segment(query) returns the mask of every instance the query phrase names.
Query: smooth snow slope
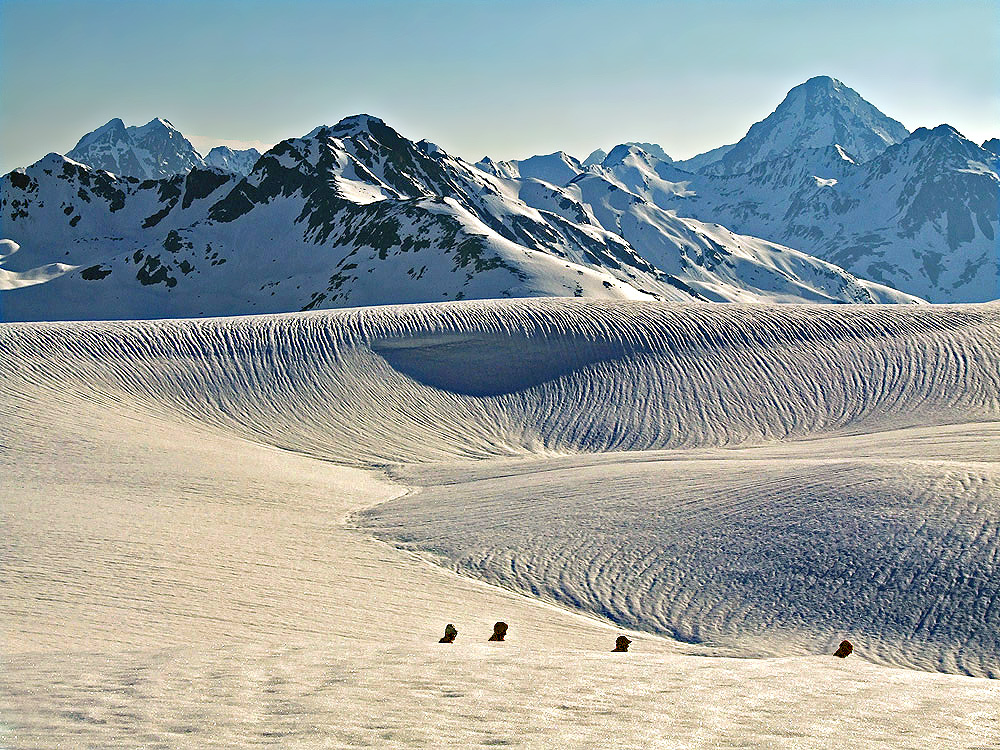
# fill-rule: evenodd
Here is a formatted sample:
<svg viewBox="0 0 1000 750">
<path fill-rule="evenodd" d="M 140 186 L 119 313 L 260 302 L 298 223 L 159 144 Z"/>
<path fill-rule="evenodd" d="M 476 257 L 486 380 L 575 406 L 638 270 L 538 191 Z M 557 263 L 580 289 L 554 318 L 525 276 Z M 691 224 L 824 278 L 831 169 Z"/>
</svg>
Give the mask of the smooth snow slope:
<svg viewBox="0 0 1000 750">
<path fill-rule="evenodd" d="M 877 667 L 869 660 L 995 675 L 996 575 L 998 497 L 995 480 L 1000 306 L 896 308 L 701 306 L 556 300 L 521 300 L 365 309 L 221 320 L 0 325 L 0 444 L 4 668 L 0 674 L 0 742 L 11 747 L 234 746 L 584 746 L 990 747 L 998 735 L 996 682 Z M 346 519 L 406 489 L 329 461 L 370 468 L 389 464 L 408 484 L 428 485 L 365 518 L 395 539 L 438 554 L 449 565 L 641 628 L 703 642 L 692 646 L 640 634 L 627 662 L 608 655 L 614 628 L 463 578 L 369 538 Z M 828 569 L 850 577 L 858 602 L 839 613 L 808 599 L 804 582 L 826 595 Z M 511 641 L 499 651 L 482 642 L 495 618 L 512 622 Z M 857 640 L 859 655 L 842 663 L 827 656 L 835 634 Z M 460 626 L 460 647 L 443 652 L 434 641 L 447 620 Z M 497 576 L 492 549 L 503 544 L 515 577 Z M 693 654 L 775 654 L 779 659 L 707 659 Z M 675 551 L 666 576 L 651 575 L 669 544 Z M 923 608 L 928 627 L 911 627 L 914 608 Z M 638 448 L 696 449 L 643 454 Z M 747 551 L 761 559 L 733 565 Z"/>
</svg>

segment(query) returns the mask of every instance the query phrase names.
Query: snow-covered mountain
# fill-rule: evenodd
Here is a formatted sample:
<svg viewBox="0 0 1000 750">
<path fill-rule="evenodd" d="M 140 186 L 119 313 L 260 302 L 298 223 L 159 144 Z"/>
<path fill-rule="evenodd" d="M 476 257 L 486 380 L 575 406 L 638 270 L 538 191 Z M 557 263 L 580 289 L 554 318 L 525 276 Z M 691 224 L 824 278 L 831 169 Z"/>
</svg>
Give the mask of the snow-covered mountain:
<svg viewBox="0 0 1000 750">
<path fill-rule="evenodd" d="M 690 160 L 700 171 L 713 174 L 735 174 L 748 171 L 755 165 L 801 150 L 839 144 L 857 160 L 866 161 L 878 155 L 887 147 L 903 140 L 909 133 L 902 124 L 882 113 L 853 90 L 837 80 L 826 76 L 817 76 L 792 89 L 771 115 L 751 127 L 746 136 L 731 148 L 720 153 L 716 152 L 717 160 L 709 162 Z"/>
<path fill-rule="evenodd" d="M 499 177 L 507 179 L 535 179 L 558 185 L 564 185 L 585 171 L 584 165 L 576 158 L 562 151 L 550 154 L 533 156 L 526 159 L 495 162 L 488 157 L 475 164 L 477 168 Z"/>
<path fill-rule="evenodd" d="M 607 155 L 608 152 L 603 149 L 599 148 L 592 152 L 583 160 L 582 164 L 588 167 L 593 165 L 600 164 Z"/>
<path fill-rule="evenodd" d="M 757 164 L 746 172 L 733 175 L 692 174 L 634 149 L 623 159 L 606 161 L 590 169 L 662 208 L 705 221 L 718 221 L 734 230 L 785 244 L 843 267 L 853 273 L 936 302 L 974 302 L 997 298 L 998 197 L 1000 184 L 994 157 L 947 125 L 930 130 L 922 128 L 869 161 L 861 163 L 839 144 L 803 149 Z"/>
<path fill-rule="evenodd" d="M 125 126 L 121 119 L 115 118 L 94 131 L 82 137 L 75 147 L 66 154 L 71 160 L 116 174 L 148 179 L 156 179 L 182 173 L 195 166 L 204 166 L 203 159 L 190 142 L 166 120 L 157 118 L 142 126 Z"/>
<path fill-rule="evenodd" d="M 996 139 L 977 146 L 948 125 L 909 133 L 838 81 L 821 76 L 793 89 L 773 114 L 751 128 L 745 139 L 681 162 L 668 162 L 636 145 L 623 144 L 584 169 L 666 211 L 705 222 L 718 222 L 735 232 L 766 239 L 827 260 L 857 275 L 936 302 L 972 302 L 992 300 L 1000 296 L 997 242 L 1000 187 Z"/>
<path fill-rule="evenodd" d="M 629 141 L 619 145 L 634 146 L 638 147 L 662 161 L 669 162 L 673 161 L 660 145 L 654 143 Z M 603 149 L 596 149 L 581 163 L 585 166 L 591 166 L 599 164 L 607 157 L 608 152 Z"/>
<path fill-rule="evenodd" d="M 240 150 L 235 150 L 225 146 L 218 146 L 211 149 L 204 159 L 205 165 L 219 168 L 226 171 L 246 176 L 252 171 L 254 166 L 261 155 L 257 149 L 251 148 Z"/>
<path fill-rule="evenodd" d="M 691 172 L 698 172 L 703 167 L 717 162 L 724 157 L 726 153 L 733 149 L 736 144 L 728 144 L 710 150 L 685 160 L 675 161 L 675 166 Z"/>
<path fill-rule="evenodd" d="M 992 138 L 985 141 L 981 144 L 982 148 L 992 155 L 993 159 L 993 166 L 998 169 L 1000 169 L 1000 139 L 996 138 Z"/>
<path fill-rule="evenodd" d="M 203 158 L 187 138 L 167 120 L 158 117 L 143 126 L 125 126 L 121 119 L 115 118 L 99 128 L 83 136 L 74 148 L 66 154 L 68 158 L 79 163 L 119 175 L 147 179 L 159 179 L 185 173 L 194 167 L 213 167 L 245 176 L 250 172 L 261 153 L 255 149 L 235 150 L 225 146 L 216 146 Z"/>
<path fill-rule="evenodd" d="M 469 298 L 572 296 L 640 299 L 745 301 L 910 302 L 915 298 L 858 278 L 833 265 L 788 248 L 693 219 L 683 219 L 562 155 L 522 161 L 510 169 L 476 168 L 426 141 L 412 142 L 375 117 L 360 115 L 281 143 L 262 156 L 246 178 L 214 168 L 198 168 L 160 180 L 141 180 L 96 170 L 53 153 L 30 168 L 9 173 L 0 183 L 3 237 L 9 240 L 0 271 L 6 318 L 104 318 L 221 315 Z M 565 188 L 525 173 L 556 177 L 576 175 Z"/>
</svg>

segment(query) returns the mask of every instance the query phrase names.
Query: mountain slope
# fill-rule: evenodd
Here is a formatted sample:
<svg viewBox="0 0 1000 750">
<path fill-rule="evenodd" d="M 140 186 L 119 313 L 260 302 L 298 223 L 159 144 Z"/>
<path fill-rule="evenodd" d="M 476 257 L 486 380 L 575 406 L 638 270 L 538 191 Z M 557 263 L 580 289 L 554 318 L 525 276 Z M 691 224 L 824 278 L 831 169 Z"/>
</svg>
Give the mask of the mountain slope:
<svg viewBox="0 0 1000 750">
<path fill-rule="evenodd" d="M 95 318 L 197 316 L 308 309 L 317 307 L 482 297 L 580 294 L 632 298 L 646 296 L 597 267 L 582 267 L 567 258 L 517 244 L 481 222 L 448 194 L 450 176 L 428 158 L 423 165 L 439 179 L 441 195 L 421 189 L 414 162 L 417 146 L 399 139 L 395 156 L 360 134 L 351 147 L 364 155 L 360 160 L 326 129 L 310 138 L 285 141 L 262 158 L 253 174 L 242 180 L 221 171 L 197 170 L 162 181 L 141 181 L 96 171 L 53 154 L 25 171 L 7 175 L 1 186 L 4 229 L 21 249 L 4 257 L 6 318 Z M 523 235 L 544 231 L 552 243 L 561 238 L 542 221 L 518 227 Z M 36 269 L 62 264 L 41 280 Z M 603 246 L 603 240 L 578 232 L 584 241 Z"/>
<path fill-rule="evenodd" d="M 703 301 L 782 302 L 915 302 L 914 298 L 891 289 L 856 278 L 830 263 L 755 237 L 737 235 L 721 225 L 680 217 L 596 174 L 584 174 L 562 189 L 537 181 L 527 181 L 521 185 L 519 196 L 531 205 L 556 211 L 572 212 L 616 233 L 634 247 L 641 248 L 643 257 L 658 269 L 666 273 L 675 285 Z"/>
<path fill-rule="evenodd" d="M 996 681 L 882 666 L 878 663 L 998 675 L 997 491 L 997 405 L 998 311 L 991 306 L 951 309 L 639 304 L 554 300 L 515 300 L 204 320 L 0 325 L 4 665 L 0 672 L 0 743 L 7 747 L 245 747 L 249 738 L 285 747 L 835 747 L 879 750 L 992 747 L 1000 731 Z M 591 455 L 603 446 L 702 445 L 791 435 L 811 439 L 737 449 Z M 624 621 L 642 621 L 629 654 L 609 653 Z M 511 623 L 506 643 L 485 642 L 497 619 Z M 508 388 L 491 397 L 465 395 L 484 381 Z M 857 646 L 847 661 L 829 655 L 844 636 Z M 448 621 L 461 635 L 452 647 L 436 643 Z M 395 543 L 375 541 L 357 514 L 378 505 L 366 524 Z M 890 433 L 901 419 L 933 426 Z M 401 477 L 395 461 L 415 462 Z"/>
</svg>

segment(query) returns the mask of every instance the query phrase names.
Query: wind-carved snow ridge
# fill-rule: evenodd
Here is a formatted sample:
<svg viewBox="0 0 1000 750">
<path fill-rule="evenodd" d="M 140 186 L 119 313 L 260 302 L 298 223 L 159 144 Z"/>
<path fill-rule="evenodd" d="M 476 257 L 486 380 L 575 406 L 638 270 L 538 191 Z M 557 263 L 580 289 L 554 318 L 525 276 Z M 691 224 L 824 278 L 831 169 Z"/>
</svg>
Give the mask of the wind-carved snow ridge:
<svg viewBox="0 0 1000 750">
<path fill-rule="evenodd" d="M 90 323 L 10 324 L 0 327 L 0 405 L 18 404 L 18 393 L 48 391 L 56 402 L 77 399 L 205 425 L 227 434 L 359 467 L 393 466 L 409 483 L 440 485 L 377 508 L 365 521 L 388 540 L 437 553 L 445 564 L 495 583 L 557 601 L 634 627 L 745 654 L 817 652 L 837 633 L 850 633 L 869 658 L 893 664 L 986 676 L 1000 676 L 1000 581 L 994 571 L 1000 544 L 1000 475 L 993 452 L 1000 409 L 1000 307 L 992 305 L 931 308 L 705 305 L 547 299 L 448 303 L 225 319 Z M 759 447 L 650 454 L 637 451 L 738 445 Z M 960 436 L 982 455 L 953 454 Z M 455 459 L 506 458 L 514 460 L 456 464 Z"/>
<path fill-rule="evenodd" d="M 879 429 L 996 418 L 1000 378 L 995 366 L 999 310 L 994 306 L 908 310 L 727 305 L 723 307 L 560 299 L 469 302 L 353 309 L 312 314 L 172 321 L 40 324 L 8 324 L 0 332 L 12 368 L 31 377 L 31 362 L 49 360 L 42 370 L 57 388 L 63 377 L 107 398 L 127 397 L 271 443 L 355 465 L 432 461 L 444 458 L 715 446 L 786 439 L 849 429 Z"/>
</svg>

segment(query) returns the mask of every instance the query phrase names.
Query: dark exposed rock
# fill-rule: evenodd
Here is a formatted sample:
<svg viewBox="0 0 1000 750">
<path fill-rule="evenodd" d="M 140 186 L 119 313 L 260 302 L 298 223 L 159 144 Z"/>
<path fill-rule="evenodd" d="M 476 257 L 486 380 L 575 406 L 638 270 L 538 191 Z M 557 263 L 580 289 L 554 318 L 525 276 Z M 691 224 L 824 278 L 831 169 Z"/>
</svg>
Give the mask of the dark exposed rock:
<svg viewBox="0 0 1000 750">
<path fill-rule="evenodd" d="M 849 640 L 843 640 L 834 654 L 834 656 L 841 658 L 845 658 L 851 654 L 854 650 L 853 646 Z"/>
</svg>

